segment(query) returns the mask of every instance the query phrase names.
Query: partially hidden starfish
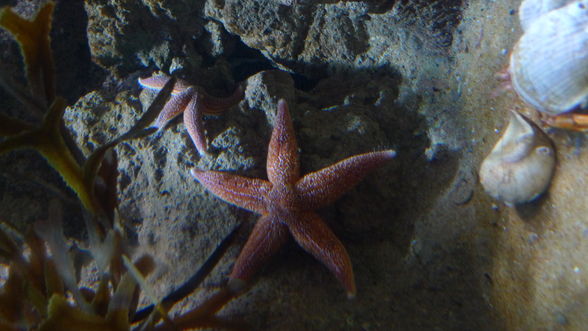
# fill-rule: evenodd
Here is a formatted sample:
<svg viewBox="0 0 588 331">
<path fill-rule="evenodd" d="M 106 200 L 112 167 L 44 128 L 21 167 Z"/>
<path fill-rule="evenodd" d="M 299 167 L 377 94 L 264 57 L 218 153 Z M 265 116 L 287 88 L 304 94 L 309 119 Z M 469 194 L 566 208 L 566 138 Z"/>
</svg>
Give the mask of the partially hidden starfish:
<svg viewBox="0 0 588 331">
<path fill-rule="evenodd" d="M 290 234 L 301 247 L 316 258 L 330 270 L 344 287 L 349 298 L 355 297 L 356 289 L 351 262 L 347 252 L 343 245 L 314 210 L 330 204 L 358 183 L 370 172 L 394 157 L 396 151 L 390 150 L 367 153 L 353 156 L 320 170 L 301 177 L 298 150 L 292 122 L 286 102 L 282 99 L 278 103 L 278 110 L 268 150 L 267 163 L 267 174 L 269 181 L 255 178 L 248 178 L 224 172 L 191 169 L 191 173 L 203 186 L 225 201 L 262 215 L 255 225 L 230 274 L 228 287 L 236 292 L 242 291 L 253 276 L 278 249 L 286 243 Z"/>
<path fill-rule="evenodd" d="M 184 111 L 184 123 L 189 133 L 196 148 L 201 156 L 206 154 L 208 150 L 203 125 L 203 115 L 216 115 L 236 104 L 244 97 L 244 87 L 241 83 L 229 97 L 223 98 L 214 97 L 205 92 L 201 87 L 190 84 L 182 80 L 177 80 L 174 86 L 171 97 L 164 107 L 154 123 L 154 127 L 161 129 L 170 121 Z M 146 78 L 139 78 L 138 82 L 142 87 L 156 90 L 160 90 L 170 78 L 164 74 L 158 73 Z"/>
</svg>

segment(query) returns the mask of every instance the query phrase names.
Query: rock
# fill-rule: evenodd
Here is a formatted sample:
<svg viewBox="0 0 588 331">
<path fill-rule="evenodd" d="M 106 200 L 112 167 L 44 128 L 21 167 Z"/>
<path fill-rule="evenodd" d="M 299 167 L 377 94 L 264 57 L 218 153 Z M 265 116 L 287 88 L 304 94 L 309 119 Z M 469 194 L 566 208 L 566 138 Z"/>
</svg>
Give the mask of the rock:
<svg viewBox="0 0 588 331">
<path fill-rule="evenodd" d="M 276 106 L 278 100 L 283 98 L 289 103 L 293 103 L 295 96 L 294 82 L 291 76 L 285 72 L 276 70 L 270 71 L 263 71 L 250 77 L 247 82 L 247 86 L 245 98 L 250 109 L 266 111 L 265 115 L 270 125 L 273 124 L 276 111 Z"/>
<path fill-rule="evenodd" d="M 398 153 L 390 165 L 377 172 L 320 213 L 347 248 L 354 266 L 359 295 L 353 302 L 344 300 L 344 293 L 328 271 L 293 243 L 263 269 L 251 290 L 222 309 L 220 315 L 231 320 L 242 319 L 253 329 L 267 330 L 376 329 L 581 329 L 586 325 L 588 270 L 586 259 L 588 228 L 584 203 L 586 159 L 585 147 L 576 148 L 570 135 L 560 132 L 550 134 L 555 143 L 559 162 L 550 192 L 536 203 L 511 210 L 488 197 L 476 180 L 479 164 L 498 139 L 507 119 L 507 109 L 521 106 L 511 92 L 500 93 L 496 73 L 507 65 L 508 51 L 521 34 L 515 13 L 520 1 L 491 2 L 450 0 L 370 1 L 298 0 L 116 1 L 85 2 L 88 19 L 88 39 L 94 60 L 115 74 L 110 85 L 93 89 L 66 111 L 66 126 L 86 154 L 131 127 L 150 103 L 154 93 L 139 92 L 134 79 L 143 72 L 160 69 L 204 87 L 214 95 L 229 95 L 237 81 L 247 80 L 245 100 L 219 116 L 207 116 L 204 122 L 212 156 L 199 158 L 179 118 L 161 133 L 118 145 L 121 214 L 137 238 L 138 249 L 155 255 L 160 269 L 150 279 L 159 298 L 187 279 L 235 224 L 243 222 L 247 225 L 237 244 L 231 248 L 200 291 L 180 303 L 172 315 L 196 306 L 225 279 L 257 216 L 236 208 L 207 193 L 189 174 L 190 167 L 233 172 L 245 176 L 265 177 L 265 158 L 278 98 L 285 98 L 290 106 L 299 145 L 303 173 L 310 172 L 354 154 L 393 147 Z M 6 178 L 0 182 L 1 218 L 29 222 L 43 214 L 50 193 Z M 31 153 L 0 158 L 3 170 L 35 173 L 44 164 Z M 59 177 L 45 167 L 47 181 L 59 184 Z M 76 219 L 68 214 L 66 224 L 76 224 Z"/>
<path fill-rule="evenodd" d="M 115 2 L 104 0 L 85 2 L 85 7 L 88 14 L 88 36 L 90 48 L 94 61 L 111 71 L 118 76 L 126 75 L 137 70 L 142 67 L 155 67 L 169 72 L 176 58 L 188 58 L 191 62 L 187 71 L 191 72 L 200 67 L 202 59 L 198 52 L 217 54 L 225 51 L 232 41 L 224 32 L 215 27 L 215 22 L 207 22 L 199 17 L 203 3 L 196 1 L 125 1 Z M 196 41 L 202 49 L 197 49 Z"/>
<path fill-rule="evenodd" d="M 432 4 L 427 1 L 398 2 L 390 8 L 383 2 L 339 1 L 326 1 L 318 2 L 296 1 L 290 2 L 267 0 L 253 2 L 229 0 L 227 1 L 208 1 L 205 10 L 206 15 L 221 21 L 229 32 L 240 36 L 247 45 L 260 50 L 263 54 L 280 67 L 314 77 L 322 77 L 328 72 L 351 71 L 355 68 L 364 68 L 395 64 L 394 57 L 404 54 L 398 49 L 413 49 L 428 48 L 430 52 L 438 51 L 451 45 L 451 33 L 455 26 L 460 8 L 450 1 L 437 1 Z"/>
</svg>

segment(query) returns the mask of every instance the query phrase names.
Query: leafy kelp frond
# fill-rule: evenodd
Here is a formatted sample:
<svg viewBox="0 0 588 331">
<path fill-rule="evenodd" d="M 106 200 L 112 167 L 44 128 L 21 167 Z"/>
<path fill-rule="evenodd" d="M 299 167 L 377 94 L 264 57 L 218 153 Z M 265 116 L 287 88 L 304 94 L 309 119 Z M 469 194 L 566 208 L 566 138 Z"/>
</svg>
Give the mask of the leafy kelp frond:
<svg viewBox="0 0 588 331">
<path fill-rule="evenodd" d="M 95 184 L 105 156 L 113 147 L 124 141 L 139 138 L 153 133 L 157 129 L 148 127 L 156 115 L 161 109 L 161 105 L 171 92 L 172 83 L 168 88 L 161 91 L 155 101 L 149 109 L 129 131 L 110 142 L 98 148 L 88 159 L 83 166 L 79 165 L 65 142 L 61 131 L 63 114 L 65 109 L 65 100 L 57 97 L 45 116 L 41 127 L 32 129 L 23 122 L 4 116 L 0 119 L 15 124 L 18 134 L 10 136 L 0 143 L 0 154 L 19 149 L 33 149 L 38 151 L 61 176 L 71 189 L 75 192 L 85 208 L 94 214 L 112 214 L 112 199 L 115 194 L 111 192 L 106 196 L 102 195 L 102 200 L 95 196 Z M 105 166 L 111 169 L 101 174 L 109 178 L 103 181 L 112 185 L 116 177 L 112 175 L 117 169 L 111 165 L 116 164 L 114 156 L 110 156 L 111 163 Z M 0 134 L 10 135 L 15 132 L 8 129 L 2 130 L 4 124 L 0 124 Z"/>
<path fill-rule="evenodd" d="M 45 105 L 50 105 L 53 101 L 55 97 L 55 72 L 53 58 L 50 45 L 50 35 L 52 15 L 55 6 L 55 2 L 49 1 L 40 9 L 33 20 L 27 20 L 21 17 L 10 8 L 7 7 L 0 9 L 0 26 L 9 31 L 15 38 L 19 44 L 25 65 L 25 71 L 26 75 L 32 95 L 41 97 Z"/>
<path fill-rule="evenodd" d="M 30 231 L 24 242 L 30 249 L 30 256 L 27 260 L 23 254 L 23 246 L 17 243 L 12 233 L 6 232 L 4 227 L 0 227 L 0 238 L 2 242 L 2 256 L 7 257 L 9 261 L 9 274 L 0 294 L 0 324 L 9 325 L 13 328 L 28 328 L 34 325 L 39 315 L 45 313 L 47 303 L 46 298 L 47 288 L 55 289 L 60 286 L 47 286 L 46 280 L 52 281 L 52 275 L 45 273 L 48 261 L 43 248 L 39 247 L 39 238 Z"/>
<path fill-rule="evenodd" d="M 62 122 L 62 118 L 65 108 L 65 99 L 58 97 L 53 103 L 46 114 L 41 127 L 25 131 L 10 137 L 0 143 L 0 154 L 1 154 L 17 149 L 32 149 L 36 150 L 48 161 L 51 166 L 59 172 L 63 179 L 77 194 L 84 207 L 96 214 L 99 210 L 99 206 L 92 196 L 91 192 L 84 182 L 82 170 L 64 141 L 61 131 Z"/>
<path fill-rule="evenodd" d="M 58 201 L 54 200 L 50 205 L 49 219 L 35 224 L 34 228 L 24 236 L 16 235 L 14 231 L 8 231 L 6 226 L 0 226 L 0 262 L 9 264 L 9 276 L 0 290 L 0 330 L 21 330 L 25 329 L 54 330 L 129 330 L 133 324 L 140 323 L 137 329 L 176 330 L 209 327 L 239 329 L 241 325 L 215 317 L 216 312 L 235 297 L 235 293 L 223 287 L 199 306 L 175 318 L 167 317 L 167 312 L 176 303 L 192 293 L 212 270 L 232 243 L 240 226 L 236 227 L 217 247 L 201 268 L 180 287 L 159 302 L 145 278 L 156 268 L 151 256 L 143 255 L 131 263 L 129 250 L 122 240 L 122 234 L 116 229 L 110 229 L 103 239 L 89 249 L 98 267 L 99 282 L 95 289 L 82 287 L 77 276 L 71 247 L 63 236 L 62 215 Z M 153 303 L 135 314 L 140 292 Z M 29 252 L 26 256 L 22 253 L 26 244 Z M 94 233 L 94 241 L 98 239 Z"/>
<path fill-rule="evenodd" d="M 1 257 L 8 261 L 15 260 L 19 262 L 23 259 L 20 249 L 15 241 L 12 237 L 6 230 L 3 225 L 0 228 L 0 257 Z M 1 224 L 4 225 L 6 224 Z"/>
<path fill-rule="evenodd" d="M 127 256 L 123 256 L 123 262 L 129 273 L 133 277 L 135 281 L 139 286 L 142 291 L 144 296 L 149 299 L 152 303 L 152 307 L 154 306 L 159 314 L 164 320 L 169 321 L 169 317 L 167 315 L 167 310 L 161 305 L 160 305 L 155 297 L 152 287 L 148 285 L 146 280 L 144 276 L 145 272 L 136 267 L 131 262 Z M 145 269 L 145 267 L 142 268 Z"/>
<path fill-rule="evenodd" d="M 3 114 L 0 114 L 0 135 L 5 136 L 11 136 L 16 135 L 29 130 L 33 129 L 33 126 L 23 121 L 7 116 Z"/>
<path fill-rule="evenodd" d="M 64 330 L 130 330 L 129 316 L 134 314 L 139 292 L 136 281 L 129 273 L 118 271 L 120 280 L 115 282 L 111 270 L 100 271 L 101 280 L 96 291 L 79 286 L 75 271 L 74 258 L 63 234 L 62 221 L 62 213 L 58 203 L 55 199 L 50 205 L 49 219 L 35 224 L 34 231 L 29 231 L 21 245 L 5 227 L 0 227 L 0 256 L 9 262 L 9 276 L 0 291 L 0 325 L 7 327 L 1 330 L 19 329 Z M 100 256 L 110 261 L 102 261 L 108 266 L 113 266 L 112 260 L 121 260 L 123 253 L 119 242 L 121 237 L 114 234 L 111 229 L 102 246 L 106 250 L 111 252 L 106 256 Z M 135 268 L 145 275 L 155 268 L 152 259 L 144 255 L 135 262 Z M 25 258 L 22 245 L 26 245 L 30 252 Z M 71 300 L 65 299 L 73 293 Z"/>
<path fill-rule="evenodd" d="M 100 166 L 105 167 L 103 161 L 108 152 L 115 146 L 122 142 L 143 137 L 153 133 L 157 130 L 149 126 L 155 119 L 169 98 L 173 89 L 175 83 L 175 79 L 171 79 L 158 94 L 147 110 L 135 124 L 134 126 L 125 133 L 110 142 L 103 145 L 96 149 L 89 157 L 84 164 L 83 169 L 84 182 L 90 192 L 96 192 L 96 179 L 100 171 Z M 107 176 L 111 178 L 111 185 L 117 182 L 112 183 L 112 172 L 117 170 L 112 166 L 113 160 L 110 165 L 111 171 L 104 171 L 100 177 L 106 182 L 108 182 Z M 108 204 L 107 202 L 114 194 L 112 193 L 102 198 L 103 204 Z M 114 206 L 105 207 L 107 213 L 111 213 Z M 110 159 L 115 158 L 113 155 Z"/>
<path fill-rule="evenodd" d="M 26 104 L 28 100 L 33 99 L 39 100 L 47 109 L 42 125 L 37 129 L 23 122 L 6 116 L 1 116 L 4 124 L 0 126 L 0 134 L 10 137 L 0 144 L 0 154 L 16 149 L 25 148 L 31 148 L 36 150 L 45 157 L 52 167 L 58 171 L 66 183 L 76 192 L 82 203 L 86 208 L 94 213 L 99 211 L 98 205 L 84 181 L 82 170 L 64 141 L 61 130 L 63 114 L 65 109 L 65 101 L 61 98 L 55 98 L 55 71 L 49 36 L 51 28 L 52 14 L 55 6 L 54 2 L 48 1 L 39 11 L 33 20 L 26 20 L 7 7 L 0 9 L 0 25 L 12 34 L 19 44 L 25 65 L 25 72 L 32 98 L 27 95 L 3 74 L 3 85 L 14 86 L 8 90 Z"/>
<path fill-rule="evenodd" d="M 47 107 L 44 102 L 33 97 L 33 96 L 26 88 L 15 82 L 4 68 L 0 67 L 0 86 L 27 108 L 36 118 L 41 118 L 43 115 Z M 0 136 L 11 135 L 0 130 Z"/>
<path fill-rule="evenodd" d="M 59 295 L 55 295 L 50 298 L 48 312 L 49 318 L 42 323 L 40 329 L 42 331 L 53 331 L 57 330 L 64 331 L 78 331 L 82 330 L 89 331 L 127 331 L 131 328 L 126 322 L 117 320 L 116 316 L 111 315 L 103 316 L 86 312 L 75 306 L 71 306 L 67 301 L 65 297 Z"/>
<path fill-rule="evenodd" d="M 95 187 L 96 180 L 99 175 L 105 175 L 102 181 L 107 185 L 115 185 L 116 181 L 116 157 L 111 155 L 108 165 L 102 162 L 109 151 L 120 142 L 145 136 L 156 130 L 147 128 L 155 119 L 169 97 L 174 81 L 169 82 L 146 112 L 131 130 L 107 144 L 98 148 L 83 164 L 78 163 L 74 157 L 74 151 L 66 144 L 62 130 L 65 107 L 65 100 L 55 96 L 55 73 L 49 38 L 51 19 L 55 3 L 49 0 L 39 11 L 31 22 L 19 16 L 11 9 L 7 7 L 0 9 L 0 26 L 11 32 L 19 44 L 25 63 L 25 70 L 31 95 L 30 96 L 8 78 L 4 71 L 0 71 L 0 85 L 7 86 L 8 91 L 24 104 L 34 109 L 45 108 L 46 112 L 41 127 L 36 127 L 5 115 L 0 115 L 0 136 L 8 137 L 0 143 L 0 154 L 17 149 L 33 149 L 38 151 L 61 176 L 70 188 L 75 191 L 83 206 L 93 214 L 106 216 L 112 221 L 116 198 L 113 189 L 100 187 L 97 194 Z M 43 100 L 40 103 L 34 100 Z"/>
<path fill-rule="evenodd" d="M 76 301 L 81 308 L 86 311 L 90 311 L 91 307 L 82 295 L 77 285 L 77 281 L 75 273 L 74 263 L 69 254 L 67 243 L 62 231 L 62 211 L 56 200 L 50 202 L 49 211 L 49 218 L 45 221 L 40 221 L 35 224 L 35 231 L 39 237 L 43 239 L 47 244 L 51 252 L 56 269 L 63 283 L 73 294 Z"/>
<path fill-rule="evenodd" d="M 85 218 L 90 244 L 89 250 L 98 270 L 99 283 L 94 290 L 80 285 L 72 251 L 63 234 L 62 215 L 56 203 L 52 201 L 48 220 L 37 224 L 23 236 L 17 236 L 0 226 L 0 263 L 9 265 L 9 276 L 0 290 L 0 330 L 129 330 L 132 324 L 142 322 L 141 327 L 163 329 L 201 328 L 206 326 L 235 328 L 234 324 L 215 317 L 216 312 L 234 297 L 235 293 L 224 287 L 198 307 L 174 319 L 165 316 L 168 309 L 195 290 L 221 257 L 234 237 L 236 230 L 221 244 L 201 269 L 176 291 L 157 302 L 144 277 L 154 268 L 153 260 L 146 255 L 130 263 L 131 250 L 125 240 L 124 231 L 115 218 L 117 161 L 113 148 L 121 142 L 146 136 L 156 131 L 151 125 L 164 107 L 176 81 L 170 78 L 149 108 L 129 131 L 95 150 L 85 161 L 75 158 L 77 148 L 66 142 L 67 132 L 63 131 L 63 116 L 66 106 L 64 99 L 55 95 L 55 75 L 49 35 L 54 2 L 49 1 L 39 11 L 33 20 L 22 19 L 9 8 L 0 8 L 0 25 L 12 33 L 19 44 L 24 59 L 28 90 L 18 85 L 0 67 L 0 84 L 26 107 L 44 116 L 40 125 L 32 125 L 5 115 L 0 115 L 0 154 L 23 148 L 33 149 L 41 154 L 75 193 L 88 212 Z M 135 312 L 141 290 L 147 294 L 153 304 L 142 311 L 142 315 Z M 30 254 L 22 254 L 26 248 Z"/>
</svg>

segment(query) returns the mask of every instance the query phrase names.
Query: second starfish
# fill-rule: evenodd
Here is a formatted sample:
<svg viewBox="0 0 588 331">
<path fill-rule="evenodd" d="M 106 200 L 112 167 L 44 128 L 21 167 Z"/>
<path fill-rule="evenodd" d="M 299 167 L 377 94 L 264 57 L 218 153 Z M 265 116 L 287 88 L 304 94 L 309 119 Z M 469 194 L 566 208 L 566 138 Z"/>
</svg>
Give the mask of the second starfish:
<svg viewBox="0 0 588 331">
<path fill-rule="evenodd" d="M 186 82 L 178 79 L 174 86 L 170 100 L 168 101 L 155 121 L 154 127 L 161 129 L 166 126 L 168 122 L 181 113 L 184 112 L 184 123 L 196 148 L 201 156 L 207 154 L 208 149 L 206 141 L 202 119 L 203 115 L 216 115 L 228 108 L 236 104 L 243 98 L 244 92 L 244 86 L 241 84 L 237 87 L 231 96 L 224 98 L 214 97 L 208 94 L 200 86 L 191 86 Z M 161 90 L 170 78 L 166 75 L 161 73 L 157 73 L 147 78 L 139 78 L 139 84 L 145 88 L 157 90 Z"/>
<path fill-rule="evenodd" d="M 350 157 L 330 166 L 306 175 L 301 178 L 298 151 L 294 130 L 286 102 L 282 99 L 278 103 L 278 111 L 268 151 L 267 164 L 267 173 L 269 181 L 260 179 L 248 178 L 224 172 L 192 170 L 192 175 L 205 187 L 223 200 L 262 215 L 255 225 L 249 238 L 236 261 L 229 279 L 228 287 L 237 293 L 243 290 L 252 277 L 279 248 L 285 244 L 290 235 L 306 251 L 323 263 L 342 284 L 350 298 L 355 295 L 356 289 L 353 272 L 349 256 L 343 245 L 314 210 L 333 202 L 363 179 L 369 172 L 379 167 L 395 156 L 395 151 L 389 150 L 362 154 Z"/>
</svg>

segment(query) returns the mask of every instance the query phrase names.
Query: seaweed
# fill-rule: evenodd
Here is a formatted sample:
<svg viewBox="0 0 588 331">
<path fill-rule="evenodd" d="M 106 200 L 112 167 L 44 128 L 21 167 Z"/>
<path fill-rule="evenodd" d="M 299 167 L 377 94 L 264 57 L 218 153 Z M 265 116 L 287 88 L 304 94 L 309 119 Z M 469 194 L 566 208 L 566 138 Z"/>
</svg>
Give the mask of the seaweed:
<svg viewBox="0 0 588 331">
<path fill-rule="evenodd" d="M 63 116 L 66 106 L 65 99 L 56 95 L 54 62 L 49 39 L 54 2 L 46 2 L 32 20 L 25 20 L 8 7 L 0 8 L 0 26 L 10 32 L 18 42 L 24 61 L 27 86 L 20 86 L 6 71 L 0 70 L 0 85 L 22 104 L 23 110 L 42 118 L 38 126 L 0 113 L 0 155 L 19 149 L 31 149 L 41 154 L 76 194 L 85 211 L 84 220 L 88 235 L 87 249 L 76 249 L 63 234 L 63 216 L 61 204 L 56 198 L 50 202 L 48 219 L 37 222 L 23 234 L 0 220 L 0 264 L 7 266 L 8 277 L 0 289 L 0 330 L 83 330 L 178 329 L 210 326 L 217 327 L 239 328 L 238 324 L 218 318 L 213 315 L 234 296 L 227 289 L 222 289 L 201 305 L 175 318 L 170 318 L 167 313 L 175 304 L 196 290 L 220 259 L 232 241 L 239 227 L 235 228 L 217 248 L 203 266 L 180 287 L 160 300 L 155 297 L 145 278 L 156 268 L 153 258 L 147 255 L 135 257 L 116 208 L 117 157 L 113 147 L 122 142 L 147 136 L 156 131 L 151 125 L 169 98 L 176 79 L 170 79 L 158 94 L 148 109 L 130 130 L 112 141 L 99 147 L 86 160 L 79 160 L 80 153 L 63 124 Z M 93 289 L 83 286 L 79 275 L 84 264 L 77 263 L 89 255 L 88 263 L 94 267 L 98 280 Z M 152 303 L 136 312 L 141 292 Z"/>
<path fill-rule="evenodd" d="M 80 154 L 78 148 L 72 143 L 69 134 L 64 130 L 63 117 L 66 105 L 63 98 L 55 95 L 55 71 L 49 36 L 52 13 L 55 5 L 53 2 L 47 2 L 39 11 L 32 21 L 26 20 L 15 14 L 11 8 L 3 7 L 0 11 L 0 26 L 10 32 L 19 44 L 25 64 L 25 74 L 28 84 L 27 88 L 20 86 L 4 72 L 0 70 L 0 84 L 26 108 L 34 114 L 39 112 L 44 117 L 38 127 L 0 113 L 0 137 L 7 137 L 0 144 L 0 155 L 18 149 L 33 149 L 43 156 L 47 161 L 60 175 L 65 182 L 76 194 L 84 207 L 94 215 L 112 217 L 112 206 L 105 197 L 100 198 L 95 186 L 97 177 L 101 176 L 108 177 L 109 164 L 103 165 L 103 161 L 110 149 L 122 141 L 139 138 L 155 132 L 155 129 L 149 127 L 169 97 L 174 81 L 164 88 L 146 112 L 128 132 L 99 148 L 85 160 L 78 162 L 74 156 Z M 111 170 L 113 161 L 110 161 Z"/>
<path fill-rule="evenodd" d="M 150 287 L 144 279 L 155 267 L 153 259 L 147 255 L 140 256 L 131 262 L 129 249 L 125 245 L 123 236 L 116 229 L 111 229 L 104 240 L 90 245 L 90 254 L 99 271 L 98 285 L 93 289 L 81 286 L 78 277 L 80 265 L 75 265 L 76 255 L 67 242 L 62 231 L 62 215 L 58 200 L 52 200 L 48 220 L 36 223 L 24 236 L 4 223 L 0 223 L 0 258 L 9 262 L 9 275 L 0 292 L 0 328 L 7 330 L 37 329 L 42 330 L 130 330 L 133 324 L 137 324 L 135 329 L 142 330 L 146 329 L 167 330 L 210 326 L 238 328 L 238 324 L 223 320 L 213 316 L 229 298 L 223 289 L 199 307 L 171 320 L 166 313 L 177 303 L 198 288 L 232 243 L 240 227 L 236 226 L 219 245 L 204 264 L 181 286 L 160 301 L 155 298 Z M 142 291 L 152 303 L 137 312 L 138 298 Z M 119 259 L 123 261 L 119 269 L 111 261 Z M 161 318 L 164 322 L 157 325 Z"/>
</svg>

